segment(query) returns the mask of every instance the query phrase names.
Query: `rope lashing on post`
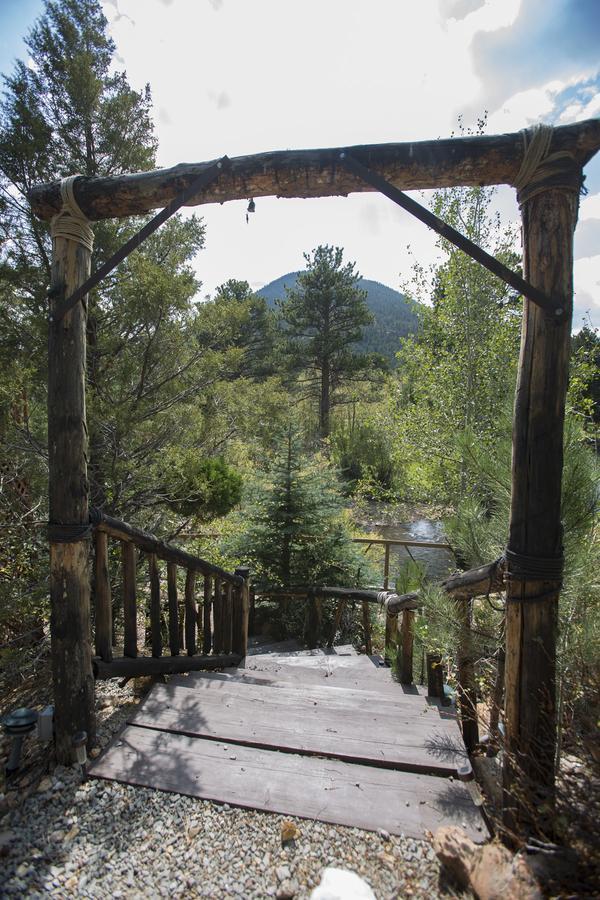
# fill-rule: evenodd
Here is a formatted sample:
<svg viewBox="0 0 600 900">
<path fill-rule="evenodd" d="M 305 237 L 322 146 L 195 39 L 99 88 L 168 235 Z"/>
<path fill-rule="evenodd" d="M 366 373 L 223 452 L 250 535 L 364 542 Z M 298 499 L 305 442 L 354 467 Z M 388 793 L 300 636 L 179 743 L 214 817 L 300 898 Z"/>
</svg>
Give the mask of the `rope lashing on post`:
<svg viewBox="0 0 600 900">
<path fill-rule="evenodd" d="M 524 602 L 548 599 L 556 596 L 562 585 L 562 578 L 564 566 L 564 555 L 544 558 L 517 553 L 506 548 L 504 553 L 508 568 L 505 579 L 512 582 L 541 581 L 557 581 L 556 587 L 533 595 L 517 596 L 507 594 L 507 600 L 514 602 Z"/>
<path fill-rule="evenodd" d="M 573 154 L 566 150 L 549 153 L 553 135 L 553 126 L 538 124 L 529 129 L 523 129 L 524 154 L 521 166 L 512 184 L 517 190 L 517 198 L 520 206 L 543 192 L 554 188 L 573 191 L 579 194 L 583 189 L 583 177 L 581 168 L 575 161 Z"/>
<path fill-rule="evenodd" d="M 79 206 L 74 195 L 74 181 L 80 175 L 72 175 L 62 179 L 60 186 L 62 202 L 62 209 L 51 221 L 51 238 L 62 237 L 72 240 L 82 245 L 91 252 L 93 248 L 94 238 L 94 233 L 87 218 Z"/>
<path fill-rule="evenodd" d="M 49 541 L 53 543 L 72 543 L 90 539 L 95 528 L 101 522 L 101 515 L 99 510 L 95 507 L 91 507 L 89 513 L 89 521 L 86 523 L 73 523 L 75 524 L 48 522 L 47 528 Z"/>
</svg>

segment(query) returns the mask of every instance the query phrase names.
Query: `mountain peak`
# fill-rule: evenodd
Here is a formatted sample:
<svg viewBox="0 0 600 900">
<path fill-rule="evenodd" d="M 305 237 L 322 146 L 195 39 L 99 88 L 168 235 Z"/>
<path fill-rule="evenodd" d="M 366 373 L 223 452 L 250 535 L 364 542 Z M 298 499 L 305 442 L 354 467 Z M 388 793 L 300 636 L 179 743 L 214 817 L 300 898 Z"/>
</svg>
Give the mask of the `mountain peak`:
<svg viewBox="0 0 600 900">
<path fill-rule="evenodd" d="M 393 366 L 396 362 L 395 355 L 399 348 L 401 338 L 416 332 L 418 325 L 418 319 L 413 302 L 398 291 L 379 282 L 361 277 L 357 285 L 367 292 L 366 302 L 374 317 L 373 323 L 365 327 L 362 340 L 355 347 L 364 352 L 378 352 L 387 358 Z M 258 295 L 266 299 L 269 306 L 274 307 L 276 300 L 286 298 L 286 288 L 294 288 L 300 272 L 291 272 L 274 280 L 257 291 Z"/>
</svg>

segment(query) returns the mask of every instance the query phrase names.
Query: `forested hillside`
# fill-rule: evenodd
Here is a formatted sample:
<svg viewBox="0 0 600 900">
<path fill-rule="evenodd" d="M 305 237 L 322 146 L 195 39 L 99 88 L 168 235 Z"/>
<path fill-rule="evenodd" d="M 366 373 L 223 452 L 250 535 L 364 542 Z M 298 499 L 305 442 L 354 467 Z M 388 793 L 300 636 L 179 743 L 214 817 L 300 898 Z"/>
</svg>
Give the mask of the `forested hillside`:
<svg viewBox="0 0 600 900">
<path fill-rule="evenodd" d="M 366 302 L 375 320 L 365 327 L 362 338 L 356 345 L 356 349 L 365 352 L 377 352 L 384 356 L 392 366 L 396 366 L 396 355 L 400 348 L 400 339 L 416 332 L 418 328 L 418 318 L 414 301 L 397 291 L 379 282 L 361 277 L 358 282 L 359 289 L 367 291 Z M 285 299 L 286 289 L 295 287 L 299 272 L 292 272 L 280 277 L 261 288 L 257 293 L 266 299 L 270 307 L 275 307 L 275 301 Z"/>
</svg>

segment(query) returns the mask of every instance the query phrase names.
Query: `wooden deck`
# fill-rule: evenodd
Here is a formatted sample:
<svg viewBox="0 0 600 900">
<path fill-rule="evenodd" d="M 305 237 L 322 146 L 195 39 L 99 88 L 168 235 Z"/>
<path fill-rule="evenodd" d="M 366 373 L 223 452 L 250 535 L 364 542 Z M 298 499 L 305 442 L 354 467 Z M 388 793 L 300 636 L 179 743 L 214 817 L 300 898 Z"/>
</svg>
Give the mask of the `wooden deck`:
<svg viewBox="0 0 600 900">
<path fill-rule="evenodd" d="M 457 765 L 467 756 L 453 711 L 427 699 L 422 688 L 404 688 L 392 680 L 391 672 L 366 656 L 358 656 L 348 647 L 329 654 L 301 652 L 277 645 L 274 652 L 247 656 L 244 667 L 220 673 L 197 672 L 170 678 L 169 684 L 157 684 L 101 758 L 91 765 L 89 775 L 160 789 L 220 802 L 374 830 L 380 828 L 417 837 L 444 824 L 461 824 L 475 841 L 488 838 L 487 829 L 465 786 L 453 778 Z"/>
</svg>

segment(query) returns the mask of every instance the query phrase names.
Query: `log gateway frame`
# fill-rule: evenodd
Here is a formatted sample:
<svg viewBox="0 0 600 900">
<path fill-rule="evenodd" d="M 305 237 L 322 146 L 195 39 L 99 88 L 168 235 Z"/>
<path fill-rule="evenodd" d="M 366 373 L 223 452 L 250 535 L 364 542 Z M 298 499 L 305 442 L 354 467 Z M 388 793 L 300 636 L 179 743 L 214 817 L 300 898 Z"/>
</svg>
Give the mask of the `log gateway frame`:
<svg viewBox="0 0 600 900">
<path fill-rule="evenodd" d="M 557 726 L 555 692 L 557 618 L 562 566 L 561 493 L 564 412 L 568 380 L 573 288 L 573 239 L 584 167 L 600 148 L 600 120 L 594 119 L 570 125 L 509 134 L 305 151 L 281 151 L 124 176 L 69 179 L 33 187 L 29 195 L 32 211 L 44 220 L 54 219 L 52 277 L 50 292 L 48 403 L 52 658 L 57 717 L 57 752 L 63 763 L 70 760 L 72 731 L 85 730 L 93 736 L 93 682 L 90 634 L 90 585 L 86 536 L 89 531 L 85 389 L 87 295 L 93 237 L 89 223 L 104 218 L 143 214 L 162 206 L 165 221 L 171 205 L 193 205 L 262 196 L 295 197 L 347 196 L 350 192 L 378 190 L 388 194 L 402 190 L 507 184 L 517 187 L 522 216 L 524 275 L 519 287 L 524 296 L 521 345 L 514 411 L 511 507 L 506 563 L 506 750 L 504 768 L 504 824 L 509 834 L 550 833 L 554 804 L 554 762 Z"/>
</svg>

